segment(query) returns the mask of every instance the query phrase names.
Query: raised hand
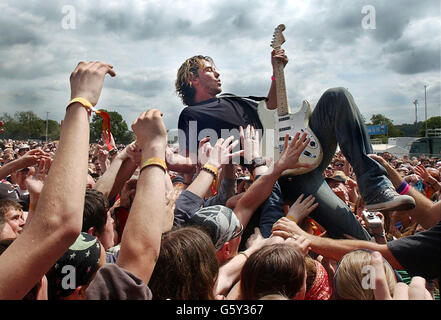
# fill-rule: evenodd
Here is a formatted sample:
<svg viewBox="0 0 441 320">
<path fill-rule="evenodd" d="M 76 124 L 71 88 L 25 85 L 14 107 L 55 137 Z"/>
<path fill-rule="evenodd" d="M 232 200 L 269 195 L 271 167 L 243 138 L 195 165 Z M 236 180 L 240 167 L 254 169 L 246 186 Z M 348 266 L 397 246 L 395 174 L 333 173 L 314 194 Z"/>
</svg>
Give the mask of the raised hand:
<svg viewBox="0 0 441 320">
<path fill-rule="evenodd" d="M 132 125 L 132 129 L 135 133 L 138 146 L 142 149 L 143 157 L 147 151 L 148 155 L 152 150 L 155 154 L 156 150 L 161 156 L 165 157 L 165 151 L 167 144 L 167 135 L 166 128 L 163 121 L 161 111 L 157 109 L 150 109 L 140 114 L 140 116 L 134 121 Z"/>
<path fill-rule="evenodd" d="M 277 49 L 279 50 L 273 50 L 271 53 L 271 61 L 273 68 L 274 69 L 277 63 L 282 63 L 284 68 L 288 62 L 288 58 L 285 54 L 285 50 L 281 49 Z"/>
<path fill-rule="evenodd" d="M 409 286 L 403 282 L 396 284 L 394 290 L 393 297 L 390 295 L 390 291 L 388 286 L 384 269 L 383 259 L 382 255 L 377 251 L 372 252 L 371 264 L 375 271 L 375 285 L 374 292 L 375 300 L 434 300 L 425 286 L 426 280 L 421 277 L 413 277 Z"/>
<path fill-rule="evenodd" d="M 310 168 L 311 166 L 310 164 L 304 163 L 303 164 L 298 161 L 300 156 L 309 143 L 311 138 L 306 138 L 308 133 L 304 132 L 301 136 L 299 131 L 293 138 L 291 143 L 289 143 L 289 133 L 285 137 L 284 148 L 279 158 L 274 165 L 274 169 L 278 172 L 282 172 L 288 169 L 293 169 L 303 167 Z"/>
<path fill-rule="evenodd" d="M 97 104 L 103 87 L 104 78 L 107 73 L 113 77 L 117 74 L 113 71 L 113 66 L 103 62 L 94 61 L 96 62 L 80 62 L 70 76 L 71 94 L 71 99 L 79 97 L 86 99 L 94 106 Z"/>
<path fill-rule="evenodd" d="M 224 140 L 223 138 L 218 139 L 218 140 L 211 150 L 209 156 L 207 163 L 208 163 L 218 168 L 218 169 L 229 163 L 233 157 L 241 155 L 243 152 L 243 150 L 237 151 L 232 153 L 232 150 L 239 144 L 239 139 L 234 141 L 234 136 L 230 136 L 230 137 Z"/>
<path fill-rule="evenodd" d="M 132 179 L 125 182 L 124 185 L 121 190 L 120 195 L 120 206 L 126 208 L 130 208 L 134 199 L 136 193 L 136 189 L 137 179 Z"/>
<path fill-rule="evenodd" d="M 213 148 L 209 142 L 210 141 L 210 137 L 206 137 L 199 142 L 198 151 L 198 161 L 201 166 L 202 166 L 207 163 L 210 153 Z"/>
<path fill-rule="evenodd" d="M 31 197 L 34 195 L 38 197 L 43 187 L 51 165 L 53 160 L 50 158 L 44 158 L 39 160 L 39 164 L 35 172 L 30 171 L 30 174 L 26 177 L 25 182 L 26 185 Z"/>
<path fill-rule="evenodd" d="M 255 130 L 253 126 L 249 125 L 245 128 L 245 131 L 241 125 L 239 129 L 240 131 L 240 136 L 241 144 L 244 150 L 243 155 L 246 164 L 249 164 L 254 159 L 261 156 L 261 148 L 260 143 L 259 130 Z"/>
<path fill-rule="evenodd" d="M 49 158 L 50 155 L 40 149 L 34 149 L 32 150 L 31 150 L 26 153 L 21 157 L 19 159 L 21 163 L 21 167 L 24 168 L 32 166 L 38 163 L 39 163 L 40 160 Z"/>
<path fill-rule="evenodd" d="M 314 203 L 316 198 L 311 195 L 307 197 L 303 200 L 304 195 L 302 194 L 301 194 L 296 201 L 290 208 L 287 215 L 288 216 L 292 217 L 298 224 L 314 210 L 318 207 L 318 203 Z"/>
</svg>

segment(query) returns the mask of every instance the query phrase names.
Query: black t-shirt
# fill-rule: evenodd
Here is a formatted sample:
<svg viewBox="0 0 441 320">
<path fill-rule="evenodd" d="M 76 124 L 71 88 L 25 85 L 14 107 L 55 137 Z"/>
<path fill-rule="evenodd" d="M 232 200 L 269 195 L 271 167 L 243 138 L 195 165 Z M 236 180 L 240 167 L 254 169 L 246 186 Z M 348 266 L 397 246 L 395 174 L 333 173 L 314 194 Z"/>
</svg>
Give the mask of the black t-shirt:
<svg viewBox="0 0 441 320">
<path fill-rule="evenodd" d="M 179 148 L 181 154 L 186 155 L 185 150 L 188 150 L 196 155 L 199 141 L 210 135 L 212 146 L 216 142 L 218 138 L 227 138 L 233 134 L 237 140 L 239 137 L 239 126 L 245 128 L 248 124 L 253 125 L 255 129 L 262 129 L 262 125 L 258 117 L 257 110 L 257 103 L 250 100 L 237 97 L 220 97 L 211 99 L 198 104 L 186 107 L 180 114 L 178 123 L 179 135 Z"/>
<path fill-rule="evenodd" d="M 393 255 L 411 276 L 420 276 L 428 280 L 436 278 L 440 278 L 441 274 L 441 221 L 430 229 L 411 235 L 388 242 L 387 245 Z"/>
</svg>

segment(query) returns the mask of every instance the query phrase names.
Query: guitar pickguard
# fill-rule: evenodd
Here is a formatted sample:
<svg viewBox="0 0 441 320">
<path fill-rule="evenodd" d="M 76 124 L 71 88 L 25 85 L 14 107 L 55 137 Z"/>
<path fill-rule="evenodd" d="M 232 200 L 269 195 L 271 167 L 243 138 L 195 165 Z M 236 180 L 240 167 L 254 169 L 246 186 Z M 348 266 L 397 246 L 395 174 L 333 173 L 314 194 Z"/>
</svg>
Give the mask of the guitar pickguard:
<svg viewBox="0 0 441 320">
<path fill-rule="evenodd" d="M 262 124 L 265 129 L 265 133 L 262 140 L 262 151 L 265 157 L 272 157 L 275 161 L 279 158 L 284 146 L 285 135 L 288 133 L 291 139 L 298 132 L 302 133 L 307 131 L 307 137 L 312 139 L 299 158 L 299 162 L 310 164 L 312 168 L 301 168 L 286 170 L 282 175 L 297 175 L 309 172 L 318 167 L 322 160 L 323 155 L 319 140 L 308 126 L 308 120 L 311 113 L 310 107 L 308 101 L 303 101 L 302 107 L 298 112 L 293 114 L 289 113 L 280 117 L 276 111 L 267 109 L 265 101 L 258 104 L 258 114 Z"/>
</svg>

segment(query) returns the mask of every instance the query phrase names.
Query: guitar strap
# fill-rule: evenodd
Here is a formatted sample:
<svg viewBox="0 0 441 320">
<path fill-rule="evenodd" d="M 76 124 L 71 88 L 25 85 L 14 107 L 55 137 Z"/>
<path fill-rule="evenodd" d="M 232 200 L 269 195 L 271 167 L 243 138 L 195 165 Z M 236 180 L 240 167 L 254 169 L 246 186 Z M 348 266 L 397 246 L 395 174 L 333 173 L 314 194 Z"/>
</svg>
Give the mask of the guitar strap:
<svg viewBox="0 0 441 320">
<path fill-rule="evenodd" d="M 269 100 L 268 97 L 264 97 L 250 96 L 238 96 L 230 93 L 227 93 L 219 95 L 219 97 L 226 98 L 237 98 L 248 99 L 256 101 L 261 101 L 265 100 L 267 102 Z"/>
</svg>

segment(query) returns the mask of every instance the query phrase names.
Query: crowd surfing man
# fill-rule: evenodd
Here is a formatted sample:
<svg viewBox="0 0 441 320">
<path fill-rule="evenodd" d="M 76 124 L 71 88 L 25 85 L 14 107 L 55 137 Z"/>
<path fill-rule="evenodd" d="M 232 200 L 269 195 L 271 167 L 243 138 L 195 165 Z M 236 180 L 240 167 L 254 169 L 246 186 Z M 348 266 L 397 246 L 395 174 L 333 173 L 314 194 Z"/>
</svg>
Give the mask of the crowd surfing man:
<svg viewBox="0 0 441 320">
<path fill-rule="evenodd" d="M 323 150 L 323 159 L 319 167 L 306 174 L 294 176 L 283 176 L 277 181 L 280 185 L 285 203 L 292 204 L 301 194 L 313 195 L 319 206 L 310 216 L 327 229 L 329 236 L 336 238 L 342 238 L 348 235 L 358 239 L 369 240 L 370 236 L 360 225 L 347 205 L 335 195 L 324 180 L 322 173 L 330 163 L 335 152 L 338 143 L 344 155 L 354 169 L 360 192 L 368 210 L 376 211 L 389 210 L 403 210 L 412 209 L 415 205 L 413 198 L 406 195 L 399 195 L 387 177 L 385 169 L 367 155 L 373 151 L 358 108 L 351 94 L 345 88 L 333 88 L 326 91 L 319 100 L 309 120 L 309 125 L 321 143 Z M 222 92 L 220 76 L 211 57 L 198 55 L 187 59 L 178 70 L 175 84 L 177 93 L 187 107 L 182 110 L 178 121 L 180 154 L 193 160 L 186 163 L 194 163 L 196 159 L 192 145 L 196 145 L 209 133 L 216 133 L 217 137 L 226 138 L 222 133 L 229 135 L 241 126 L 251 125 L 258 130 L 263 128 L 258 116 L 256 103 L 245 98 L 218 95 Z M 273 76 L 267 99 L 267 109 L 277 108 L 276 81 Z M 280 62 L 285 66 L 289 60 L 282 49 L 272 51 L 271 58 L 274 73 L 275 65 Z M 283 206 L 281 200 L 273 205 Z"/>
</svg>

